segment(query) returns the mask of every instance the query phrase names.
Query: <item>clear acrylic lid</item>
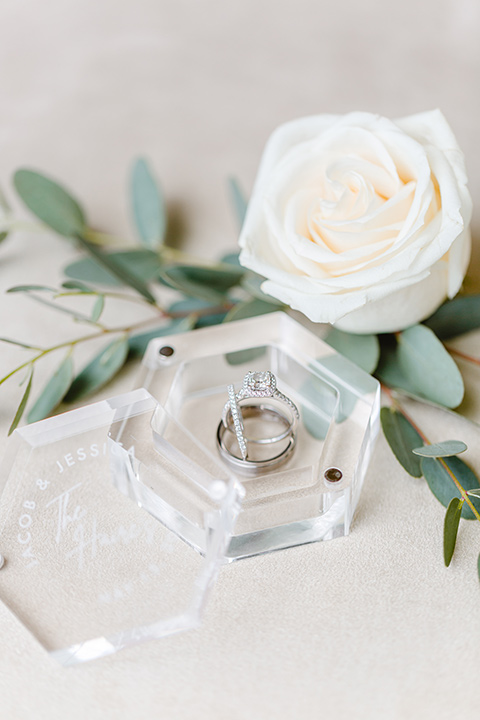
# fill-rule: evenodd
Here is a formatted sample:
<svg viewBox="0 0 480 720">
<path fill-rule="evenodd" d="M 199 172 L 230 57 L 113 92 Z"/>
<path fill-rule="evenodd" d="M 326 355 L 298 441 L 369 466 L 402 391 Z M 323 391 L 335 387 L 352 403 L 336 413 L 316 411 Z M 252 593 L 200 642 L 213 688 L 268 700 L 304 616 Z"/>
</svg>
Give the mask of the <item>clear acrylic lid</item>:
<svg viewBox="0 0 480 720">
<path fill-rule="evenodd" d="M 221 565 L 239 507 L 241 487 L 224 466 L 146 392 L 142 389 L 45 420 L 15 431 L 0 473 L 0 552 L 6 560 L 0 572 L 0 598 L 50 653 L 66 666 L 107 655 L 131 644 L 197 626 L 210 588 Z M 177 536 L 179 517 L 164 511 L 172 502 L 186 513 L 195 527 L 202 555 Z M 155 517 L 144 509 L 144 505 L 153 510 Z"/>
</svg>

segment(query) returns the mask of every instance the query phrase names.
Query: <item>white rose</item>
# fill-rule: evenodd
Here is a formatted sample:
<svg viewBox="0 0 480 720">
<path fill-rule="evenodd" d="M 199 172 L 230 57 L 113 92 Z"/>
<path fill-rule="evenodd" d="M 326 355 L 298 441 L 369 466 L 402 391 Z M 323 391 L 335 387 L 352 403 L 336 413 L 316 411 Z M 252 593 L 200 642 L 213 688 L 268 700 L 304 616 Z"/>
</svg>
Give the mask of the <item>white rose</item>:
<svg viewBox="0 0 480 720">
<path fill-rule="evenodd" d="M 471 207 L 463 156 L 449 126 L 441 112 L 436 110 L 393 121 L 371 113 L 355 112 L 343 116 L 325 115 L 303 118 L 283 125 L 272 134 L 262 159 L 240 239 L 240 263 L 264 276 L 263 291 L 305 314 L 313 322 L 329 322 L 346 331 L 359 333 L 396 331 L 416 323 L 429 316 L 447 297 L 453 297 L 459 290 L 469 262 L 471 241 L 469 230 Z"/>
</svg>

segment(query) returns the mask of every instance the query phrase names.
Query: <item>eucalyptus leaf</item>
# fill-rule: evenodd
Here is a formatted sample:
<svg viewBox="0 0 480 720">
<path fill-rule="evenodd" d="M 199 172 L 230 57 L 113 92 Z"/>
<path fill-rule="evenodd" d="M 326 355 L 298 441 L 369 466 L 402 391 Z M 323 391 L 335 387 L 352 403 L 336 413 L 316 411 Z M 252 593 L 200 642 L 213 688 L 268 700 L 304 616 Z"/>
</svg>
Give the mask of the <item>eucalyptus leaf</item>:
<svg viewBox="0 0 480 720">
<path fill-rule="evenodd" d="M 467 493 L 468 495 L 473 497 L 480 498 L 480 488 L 476 489 L 475 489 L 467 491 Z"/>
<path fill-rule="evenodd" d="M 241 285 L 244 290 L 256 298 L 280 307 L 285 307 L 285 304 L 275 298 L 264 293 L 261 288 L 262 283 L 265 282 L 265 278 L 253 272 L 247 271 L 242 279 Z"/>
<path fill-rule="evenodd" d="M 374 372 L 378 364 L 380 353 L 380 344 L 377 336 L 369 334 L 363 335 L 344 332 L 332 327 L 324 338 L 327 343 L 341 354 L 370 374 Z"/>
<path fill-rule="evenodd" d="M 246 215 L 248 204 L 246 197 L 241 189 L 237 179 L 231 176 L 228 180 L 230 194 L 239 229 L 241 230 Z"/>
<path fill-rule="evenodd" d="M 339 397 L 338 405 L 335 416 L 335 420 L 338 424 L 344 422 L 351 414 L 356 406 L 359 397 L 352 391 L 352 387 L 364 395 L 374 395 L 378 390 L 378 382 L 371 376 L 366 373 L 357 365 L 352 362 L 347 358 L 335 352 L 329 355 L 316 359 L 312 365 L 314 369 L 321 369 L 323 375 L 336 387 Z"/>
<path fill-rule="evenodd" d="M 208 315 L 198 315 L 194 326 L 196 330 L 197 329 L 218 325 L 224 323 L 227 312 L 222 313 L 216 313 Z"/>
<path fill-rule="evenodd" d="M 166 213 L 164 199 L 159 186 L 146 160 L 138 157 L 134 164 L 131 175 L 130 186 L 133 214 L 136 226 L 140 239 L 145 246 L 154 249 L 159 248 L 164 242 L 166 230 Z"/>
<path fill-rule="evenodd" d="M 144 354 L 150 341 L 156 338 L 184 332 L 193 328 L 193 321 L 192 316 L 174 320 L 168 324 L 157 327 L 143 333 L 130 336 L 128 342 L 130 357 L 142 357 Z"/>
<path fill-rule="evenodd" d="M 450 502 L 447 509 L 445 517 L 444 526 L 443 546 L 444 550 L 444 561 L 446 566 L 449 566 L 454 553 L 458 531 L 459 524 L 461 516 L 463 503 L 464 501 L 454 496 Z"/>
<path fill-rule="evenodd" d="M 106 384 L 122 367 L 126 361 L 129 349 L 129 344 L 126 336 L 115 340 L 102 349 L 74 380 L 65 398 L 66 402 L 73 402 L 96 391 Z"/>
<path fill-rule="evenodd" d="M 50 416 L 53 411 L 62 401 L 69 389 L 73 379 L 74 370 L 72 358 L 69 352 L 47 383 L 30 411 L 28 415 L 28 422 L 32 423 Z"/>
<path fill-rule="evenodd" d="M 381 353 L 379 363 L 375 371 L 375 375 L 382 383 L 391 388 L 400 391 L 405 395 L 409 397 L 420 401 L 424 403 L 426 398 L 422 397 L 401 369 L 398 362 L 396 347 L 386 347 L 381 343 Z"/>
<path fill-rule="evenodd" d="M 155 298 L 148 288 L 145 282 L 132 272 L 130 268 L 118 263 L 117 259 L 111 254 L 107 254 L 96 245 L 89 242 L 81 235 L 77 235 L 76 238 L 83 248 L 93 256 L 97 261 L 101 265 L 117 278 L 120 282 L 134 289 L 150 303 L 155 304 Z"/>
<path fill-rule="evenodd" d="M 233 287 L 239 284 L 244 272 L 242 268 L 222 266 L 222 268 L 184 265 L 177 265 L 164 269 L 161 276 L 169 286 L 180 291 L 189 296 L 220 304 L 225 303 L 225 294 Z"/>
<path fill-rule="evenodd" d="M 155 280 L 158 276 L 161 266 L 160 258 L 155 252 L 145 249 L 134 249 L 136 250 L 118 251 L 109 253 L 109 258 L 115 261 L 117 265 L 126 269 L 138 279 L 147 282 Z M 107 269 L 105 265 L 92 258 L 83 258 L 70 264 L 64 269 L 64 273 L 69 277 L 75 280 L 89 282 L 93 284 L 109 286 L 116 286 L 124 284 L 119 278 Z"/>
<path fill-rule="evenodd" d="M 68 290 L 76 290 L 83 293 L 88 294 L 95 294 L 96 292 L 95 290 L 81 282 L 73 280 L 62 283 L 62 287 Z"/>
<path fill-rule="evenodd" d="M 461 403 L 464 393 L 464 386 L 461 374 L 456 364 L 441 342 L 430 329 L 422 325 L 415 325 L 398 334 L 397 360 L 402 373 L 408 378 L 409 382 L 418 395 L 448 408 L 455 408 Z"/>
<path fill-rule="evenodd" d="M 26 344 L 22 342 L 7 338 L 3 337 L 0 337 L 0 342 L 3 342 L 21 347 L 25 349 L 33 350 L 37 350 L 40 348 Z"/>
<path fill-rule="evenodd" d="M 214 303 L 194 297 L 189 297 L 173 302 L 169 307 L 168 312 L 175 314 L 180 313 L 184 315 L 195 313 L 202 313 L 208 311 L 216 312 L 220 309 L 218 303 Z"/>
<path fill-rule="evenodd" d="M 225 317 L 224 322 L 229 322 L 254 317 L 273 312 L 279 311 L 278 307 L 269 303 L 256 298 L 245 302 L 239 303 L 232 308 Z"/>
<path fill-rule="evenodd" d="M 221 261 L 221 263 L 235 266 L 236 267 L 243 267 L 240 265 L 239 258 L 239 253 L 237 252 L 232 252 L 222 256 Z"/>
<path fill-rule="evenodd" d="M 455 440 L 448 440 L 438 443 L 426 445 L 413 449 L 414 454 L 424 457 L 449 457 L 457 455 L 467 450 L 467 446 L 464 442 Z"/>
<path fill-rule="evenodd" d="M 427 458 L 422 458 L 421 463 L 422 471 L 432 492 L 439 501 L 446 507 L 447 507 L 453 497 L 461 498 L 461 495 L 457 487 L 450 474 L 451 473 L 455 476 L 460 484 L 466 491 L 480 488 L 480 484 L 477 477 L 471 468 L 462 460 L 456 457 L 445 458 L 447 459 Z M 462 512 L 462 517 L 466 519 L 474 519 L 475 517 L 473 513 L 465 502 Z M 478 502 L 474 501 L 476 508 Z"/>
<path fill-rule="evenodd" d="M 29 294 L 28 297 L 38 303 L 51 308 L 61 313 L 66 314 L 74 318 L 78 322 L 85 322 L 90 323 L 92 322 L 91 317 L 83 314 L 76 311 L 71 310 L 60 305 L 53 301 L 46 300 L 46 299 L 33 294 Z"/>
<path fill-rule="evenodd" d="M 380 416 L 382 428 L 387 441 L 392 451 L 399 462 L 406 471 L 412 476 L 418 478 L 422 476 L 421 459 L 413 454 L 413 449 L 418 447 L 423 441 L 418 432 L 403 414 L 392 408 L 386 407 L 382 407 Z"/>
<path fill-rule="evenodd" d="M 387 344 L 384 339 L 381 339 L 381 352 L 379 362 L 374 375 L 390 388 L 401 389 L 405 391 L 410 395 L 415 397 L 419 397 L 413 386 L 403 372 L 399 365 L 397 354 L 397 344 L 395 339 L 395 345 Z"/>
<path fill-rule="evenodd" d="M 54 293 L 58 291 L 56 289 L 48 286 L 38 285 L 20 285 L 9 288 L 6 292 L 9 293 L 19 293 L 37 291 L 44 291 Z"/>
<path fill-rule="evenodd" d="M 29 210 L 45 224 L 61 235 L 67 237 L 74 237 L 83 232 L 87 226 L 84 212 L 80 205 L 67 190 L 57 183 L 37 172 L 27 169 L 20 169 L 14 174 L 13 183 L 19 195 Z"/>
<path fill-rule="evenodd" d="M 174 302 L 169 308 L 169 314 L 181 313 L 183 315 L 197 315 L 194 326 L 196 329 L 221 324 L 227 315 L 227 311 L 219 311 L 219 304 L 210 302 L 196 298 L 187 298 Z"/>
<path fill-rule="evenodd" d="M 480 295 L 459 296 L 445 303 L 428 319 L 424 322 L 437 336 L 443 340 L 452 338 L 467 332 L 480 328 Z"/>
<path fill-rule="evenodd" d="M 302 422 L 305 428 L 311 436 L 319 440 L 325 440 L 337 407 L 337 403 L 338 395 L 334 388 L 320 378 L 313 375 L 301 386 L 300 396 L 305 399 L 300 406 Z"/>
<path fill-rule="evenodd" d="M 100 318 L 104 308 L 105 302 L 105 297 L 101 294 L 97 296 L 95 303 L 93 307 L 92 312 L 90 319 L 92 323 L 97 323 Z"/>
<path fill-rule="evenodd" d="M 22 417 L 27 403 L 30 395 L 33 377 L 33 365 L 31 365 L 30 372 L 28 382 L 20 403 L 14 418 L 8 432 L 8 435 L 11 435 L 18 425 Z"/>
</svg>

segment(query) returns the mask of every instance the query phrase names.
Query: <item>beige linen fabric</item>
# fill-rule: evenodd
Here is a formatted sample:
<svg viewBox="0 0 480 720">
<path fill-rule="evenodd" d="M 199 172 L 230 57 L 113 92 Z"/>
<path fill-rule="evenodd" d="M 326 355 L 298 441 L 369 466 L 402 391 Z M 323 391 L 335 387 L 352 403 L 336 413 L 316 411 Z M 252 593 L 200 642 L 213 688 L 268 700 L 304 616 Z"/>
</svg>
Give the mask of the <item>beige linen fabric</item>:
<svg viewBox="0 0 480 720">
<path fill-rule="evenodd" d="M 266 137 L 281 122 L 301 115 L 364 109 L 394 117 L 441 107 L 466 153 L 474 203 L 480 190 L 479 95 L 480 10 L 476 0 L 406 0 L 402 3 L 346 0 L 336 3 L 301 0 L 281 4 L 272 1 L 94 0 L 4 1 L 0 8 L 0 179 L 7 190 L 11 171 L 22 164 L 40 168 L 65 181 L 84 202 L 94 225 L 128 237 L 130 229 L 126 200 L 126 170 L 134 155 L 144 152 L 155 163 L 185 247 L 208 258 L 235 247 L 236 227 L 227 203 L 225 177 L 232 172 L 250 190 Z M 380 439 L 350 537 L 241 561 L 223 569 L 200 630 L 140 646 L 78 668 L 65 671 L 49 658 L 4 606 L 0 605 L 0 717 L 4 720 L 102 720 L 135 718 L 263 720 L 267 718 L 444 719 L 474 717 L 478 712 L 480 595 L 475 567 L 480 544 L 478 523 L 463 523 L 456 556 L 449 571 L 443 567 L 441 540 L 444 511 L 421 481 L 407 477 Z M 58 283 L 63 265 L 75 254 L 67 242 L 49 235 L 23 231 L 0 247 L 0 288 L 20 283 Z M 46 345 L 79 334 L 81 328 L 19 296 L 0 296 L 0 334 Z M 443 414 L 411 408 L 435 440 L 458 437 L 470 443 L 469 459 L 480 469 L 477 432 Z M 0 450 L 21 391 L 13 381 L 0 388 Z M 137 370 L 131 365 L 96 400 L 132 388 Z M 23 350 L 0 346 L 0 375 L 25 358 Z M 37 388 L 60 358 L 54 358 L 39 367 Z M 480 354 L 480 342 L 475 334 L 458 344 Z M 135 311 L 123 309 L 108 317 L 113 324 Z"/>
</svg>

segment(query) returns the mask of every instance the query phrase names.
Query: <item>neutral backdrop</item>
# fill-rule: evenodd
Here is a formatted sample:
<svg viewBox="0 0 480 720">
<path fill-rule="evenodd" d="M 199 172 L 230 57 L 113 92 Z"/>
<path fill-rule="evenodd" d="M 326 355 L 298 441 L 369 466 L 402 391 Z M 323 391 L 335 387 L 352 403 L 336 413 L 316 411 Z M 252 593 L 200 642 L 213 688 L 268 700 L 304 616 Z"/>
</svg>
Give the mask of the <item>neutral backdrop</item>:
<svg viewBox="0 0 480 720">
<path fill-rule="evenodd" d="M 439 107 L 448 118 L 465 153 L 475 207 L 474 235 L 478 235 L 480 179 L 480 4 L 475 0 L 354 0 L 324 1 L 218 0 L 3 0 L 0 6 L 0 182 L 11 199 L 11 171 L 27 164 L 65 181 L 83 201 L 93 225 L 127 238 L 132 234 L 125 189 L 128 169 L 136 154 L 148 155 L 163 183 L 177 243 L 207 258 L 236 246 L 236 228 L 226 192 L 226 177 L 232 174 L 250 191 L 262 148 L 270 132 L 283 121 L 307 114 L 363 109 L 394 117 Z M 480 591 L 475 567 L 480 541 L 478 524 L 465 522 L 451 569 L 443 568 L 441 541 L 444 511 L 424 485 L 406 475 L 380 439 L 350 537 L 237 562 L 222 572 L 200 630 L 144 645 L 75 669 L 65 670 L 52 661 L 2 604 L 0 608 L 0 717 L 4 720 L 141 718 L 263 720 L 267 718 L 448 719 L 477 717 L 480 664 Z M 0 246 L 0 289 L 19 283 L 58 283 L 63 265 L 76 253 L 64 240 L 25 228 Z M 0 295 L 0 334 L 49 345 L 79 329 L 18 295 Z M 415 408 L 411 410 L 436 439 L 461 436 L 473 445 L 468 458 L 480 470 L 478 431 L 448 417 Z M 0 387 L 0 451 L 21 392 L 14 381 Z M 99 398 L 132 388 L 137 369 L 131 365 Z M 1 345 L 1 377 L 23 357 L 21 350 Z M 477 335 L 461 340 L 480 354 Z M 53 369 L 47 361 L 39 371 L 39 381 Z M 23 210 L 14 203 L 20 218 L 28 219 Z M 475 285 L 476 249 L 471 274 Z"/>
</svg>

